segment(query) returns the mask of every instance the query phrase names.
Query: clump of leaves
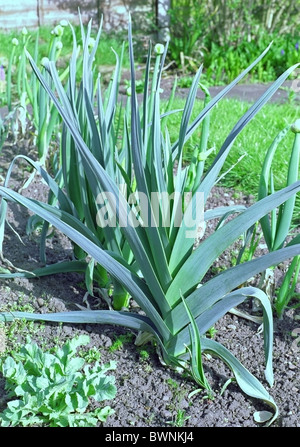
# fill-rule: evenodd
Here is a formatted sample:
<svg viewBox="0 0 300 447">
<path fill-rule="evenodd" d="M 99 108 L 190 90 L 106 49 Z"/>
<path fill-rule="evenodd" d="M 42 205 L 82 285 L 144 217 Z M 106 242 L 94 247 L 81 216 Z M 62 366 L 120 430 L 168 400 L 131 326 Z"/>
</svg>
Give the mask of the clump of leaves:
<svg viewBox="0 0 300 447">
<path fill-rule="evenodd" d="M 122 349 L 125 343 L 132 343 L 133 337 L 134 337 L 132 333 L 128 333 L 130 334 L 123 334 L 117 337 L 109 349 L 110 352 L 114 352 Z"/>
<path fill-rule="evenodd" d="M 114 411 L 108 406 L 96 408 L 92 411 L 88 411 L 91 397 L 98 402 L 114 398 L 116 394 L 115 380 L 114 376 L 106 376 L 107 371 L 116 369 L 116 361 L 101 366 L 97 361 L 93 366 L 86 364 L 83 358 L 76 356 L 77 348 L 89 342 L 89 337 L 82 335 L 69 341 L 61 348 L 57 348 L 54 353 L 44 352 L 34 343 L 29 342 L 18 352 L 13 352 L 11 356 L 6 357 L 1 363 L 0 370 L 6 380 L 6 388 L 9 397 L 17 397 L 8 402 L 7 408 L 0 415 L 0 422 L 2 427 L 15 426 L 43 426 L 58 427 L 95 426 L 99 421 L 104 422 Z"/>
</svg>

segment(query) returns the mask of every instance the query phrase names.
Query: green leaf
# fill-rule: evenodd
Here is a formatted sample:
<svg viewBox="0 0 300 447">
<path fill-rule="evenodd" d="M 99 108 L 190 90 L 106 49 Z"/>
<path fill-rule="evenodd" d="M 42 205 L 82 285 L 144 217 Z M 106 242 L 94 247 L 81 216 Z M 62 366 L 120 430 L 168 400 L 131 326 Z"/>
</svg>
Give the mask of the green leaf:
<svg viewBox="0 0 300 447">
<path fill-rule="evenodd" d="M 236 124 L 226 139 L 210 167 L 206 173 L 197 190 L 193 196 L 184 214 L 190 213 L 192 209 L 195 210 L 196 204 L 197 192 L 204 193 L 204 203 L 205 203 L 210 192 L 215 183 L 217 176 L 221 169 L 235 140 L 238 135 L 244 128 L 255 116 L 259 112 L 263 106 L 274 94 L 290 74 L 300 65 L 298 63 L 290 68 L 277 79 L 258 100 L 254 103 L 240 120 Z M 193 239 L 186 238 L 185 235 L 187 228 L 184 219 L 180 228 L 173 248 L 169 266 L 171 273 L 177 272 L 178 267 L 181 263 L 180 260 L 184 260 L 190 252 L 194 242 Z M 214 97 L 213 103 L 216 99 Z"/>
<path fill-rule="evenodd" d="M 247 297 L 255 297 L 261 302 L 263 309 L 264 335 L 264 347 L 266 362 L 265 376 L 271 387 L 273 383 L 272 352 L 273 346 L 273 320 L 270 302 L 264 292 L 259 289 L 251 287 L 246 287 L 237 290 L 223 297 L 212 306 L 207 306 L 206 310 L 203 310 L 195 320 L 201 335 L 204 335 L 208 330 L 212 326 L 231 309 L 246 300 Z M 175 356 L 181 355 L 184 353 L 183 346 L 188 344 L 190 336 L 188 327 L 184 326 L 178 335 L 172 338 L 167 348 L 170 353 Z"/>
<path fill-rule="evenodd" d="M 65 370 L 65 374 L 68 375 L 68 374 L 72 374 L 80 370 L 83 366 L 85 362 L 84 359 L 77 357 L 76 357 L 68 360 Z"/>
<path fill-rule="evenodd" d="M 201 339 L 200 332 L 193 315 L 187 305 L 183 297 L 182 298 L 182 302 L 188 315 L 192 329 L 191 330 L 189 326 L 190 340 L 191 340 L 189 349 L 191 358 L 191 372 L 195 381 L 199 384 L 204 388 L 211 391 L 210 385 L 205 376 L 202 360 Z"/>
<path fill-rule="evenodd" d="M 106 422 L 106 421 L 109 416 L 114 414 L 115 412 L 111 407 L 107 406 L 103 407 L 105 408 L 97 408 L 94 412 L 95 416 L 97 417 L 100 422 Z"/>
<path fill-rule="evenodd" d="M 266 423 L 268 421 L 273 417 L 273 413 L 272 413 L 268 411 L 256 411 L 253 416 L 255 421 L 256 422 L 262 424 Z"/>
<path fill-rule="evenodd" d="M 279 411 L 277 406 L 274 400 L 263 386 L 258 380 L 255 376 L 254 376 L 233 356 L 231 352 L 217 342 L 211 339 L 203 338 L 202 341 L 202 348 L 203 352 L 209 352 L 216 355 L 222 359 L 229 367 L 233 372 L 238 384 L 243 391 L 248 395 L 255 398 L 264 401 L 268 405 L 272 407 L 274 411 L 273 416 L 269 421 L 267 425 L 271 425 L 272 422 L 277 419 Z"/>
<path fill-rule="evenodd" d="M 258 273 L 262 272 L 272 265 L 277 265 L 282 262 L 297 255 L 300 250 L 300 244 L 295 244 L 275 252 L 269 253 L 263 256 L 228 269 L 208 281 L 195 290 L 186 298 L 186 302 L 195 318 L 214 305 L 218 301 L 231 291 L 243 284 Z M 166 324 L 174 334 L 190 322 L 189 321 L 183 307 L 182 303 L 179 303 L 165 319 Z"/>
<path fill-rule="evenodd" d="M 95 389 L 95 393 L 93 397 L 96 401 L 100 402 L 109 399 L 113 399 L 116 395 L 117 390 L 112 380 L 112 378 L 106 377 L 101 377 L 99 381 L 99 383 Z"/>
<path fill-rule="evenodd" d="M 49 379 L 46 377 L 37 377 L 35 381 L 36 389 L 45 390 L 50 384 Z"/>
<path fill-rule="evenodd" d="M 195 249 L 185 262 L 173 280 L 167 292 L 166 296 L 171 305 L 176 304 L 180 300 L 179 291 L 180 289 L 184 295 L 199 283 L 214 261 L 223 251 L 237 240 L 239 236 L 243 233 L 263 216 L 280 204 L 284 202 L 300 190 L 300 180 L 292 185 L 281 190 L 261 200 L 253 205 L 212 234 Z"/>
</svg>

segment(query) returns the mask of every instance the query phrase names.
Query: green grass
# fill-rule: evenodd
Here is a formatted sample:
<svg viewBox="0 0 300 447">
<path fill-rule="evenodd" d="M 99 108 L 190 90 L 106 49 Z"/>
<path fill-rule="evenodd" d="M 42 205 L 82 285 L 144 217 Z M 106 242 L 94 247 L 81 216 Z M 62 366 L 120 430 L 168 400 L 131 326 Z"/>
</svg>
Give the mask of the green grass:
<svg viewBox="0 0 300 447">
<path fill-rule="evenodd" d="M 103 32 L 100 41 L 99 48 L 96 55 L 96 64 L 99 66 L 115 66 L 115 56 L 112 50 L 112 48 L 120 55 L 123 41 L 126 41 L 126 36 L 122 36 L 121 34 L 110 34 Z M 22 30 L 15 30 L 8 32 L 0 32 L 0 62 L 6 69 L 12 46 L 11 42 L 13 38 L 17 38 L 21 44 L 22 40 Z M 40 50 L 39 53 L 40 59 L 48 55 L 48 45 L 51 35 L 51 31 L 55 27 L 43 26 L 38 29 L 40 34 L 39 43 Z M 72 52 L 72 34 L 69 27 L 65 27 L 62 39 L 63 47 L 61 54 L 61 60 L 68 59 Z M 36 30 L 29 29 L 28 32 L 32 37 L 28 45 L 28 51 L 33 55 Z M 128 51 L 124 51 L 124 55 L 123 66 L 127 68 L 129 65 Z M 77 39 L 79 44 L 81 44 L 80 26 L 74 26 Z M 96 37 L 96 32 L 92 33 L 92 37 Z"/>
<path fill-rule="evenodd" d="M 266 152 L 275 137 L 286 125 L 294 122 L 300 115 L 300 107 L 294 104 L 280 104 L 268 103 L 263 108 L 241 133 L 237 138 L 225 163 L 221 175 L 233 167 L 234 168 L 219 181 L 220 185 L 242 191 L 248 194 L 253 194 L 256 198 L 261 169 Z M 215 152 L 208 158 L 207 167 L 220 149 L 225 139 L 238 120 L 251 105 L 235 99 L 225 99 L 211 112 L 211 124 L 208 148 L 215 146 Z M 293 134 L 291 131 L 281 144 L 275 155 L 273 167 L 276 188 L 284 187 L 289 159 L 293 142 Z M 181 113 L 169 117 L 168 125 L 172 141 L 176 138 Z M 195 146 L 199 142 L 200 130 L 185 144 L 185 158 L 188 162 Z M 203 107 L 203 102 L 198 99 L 193 115 L 192 120 Z M 184 100 L 176 98 L 173 105 L 173 109 L 183 108 Z"/>
</svg>

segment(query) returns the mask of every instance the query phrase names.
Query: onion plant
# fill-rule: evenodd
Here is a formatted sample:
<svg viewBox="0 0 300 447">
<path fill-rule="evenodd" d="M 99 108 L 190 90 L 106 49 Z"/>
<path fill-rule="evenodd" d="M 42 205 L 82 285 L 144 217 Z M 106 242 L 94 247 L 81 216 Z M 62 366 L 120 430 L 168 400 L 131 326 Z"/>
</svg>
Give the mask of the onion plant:
<svg viewBox="0 0 300 447">
<path fill-rule="evenodd" d="M 129 48 L 131 68 L 131 93 L 129 107 L 125 109 L 121 143 L 118 148 L 111 136 L 116 99 L 115 93 L 109 96 L 106 108 L 102 108 L 100 81 L 94 90 L 92 63 L 94 53 L 84 44 L 84 70 L 80 94 L 75 93 L 75 52 L 70 63 L 70 81 L 64 89 L 53 61 L 46 63 L 47 78 L 41 73 L 32 57 L 28 54 L 29 61 L 39 81 L 55 105 L 64 123 L 68 138 L 72 138 L 72 152 L 62 158 L 62 175 L 71 175 L 75 165 L 79 166 L 80 182 L 84 177 L 84 183 L 78 183 L 76 195 L 56 182 L 40 165 L 29 160 L 48 185 L 57 202 L 46 203 L 25 197 L 9 188 L 7 182 L 0 189 L 3 217 L 8 200 L 21 204 L 68 236 L 83 253 L 72 267 L 84 270 L 83 254 L 88 255 L 94 266 L 100 266 L 115 283 L 119 284 L 140 307 L 142 313 L 112 309 L 92 311 L 75 311 L 42 315 L 19 312 L 0 314 L 2 320 L 9 321 L 15 318 L 41 319 L 45 321 L 112 324 L 123 326 L 153 335 L 165 363 L 186 368 L 198 384 L 210 390 L 209 382 L 205 376 L 202 354 L 208 352 L 220 357 L 232 370 L 241 389 L 250 396 L 260 399 L 273 408 L 274 413 L 269 423 L 279 415 L 277 405 L 261 382 L 236 359 L 227 347 L 206 336 L 208 330 L 226 313 L 250 297 L 254 297 L 262 303 L 264 326 L 265 377 L 269 385 L 273 386 L 272 348 L 273 336 L 272 308 L 266 294 L 257 288 L 248 286 L 238 287 L 268 267 L 300 254 L 300 240 L 295 238 L 285 247 L 260 257 L 228 269 L 206 281 L 205 276 L 216 259 L 258 220 L 294 196 L 300 189 L 299 181 L 262 199 L 247 209 L 237 207 L 208 210 L 204 215 L 204 219 L 223 217 L 230 212 L 234 217 L 195 245 L 198 227 L 203 227 L 203 213 L 198 212 L 206 202 L 235 139 L 248 123 L 261 109 L 296 67 L 287 70 L 238 121 L 226 139 L 212 163 L 194 186 L 189 183 L 190 193 L 185 196 L 190 166 L 183 165 L 183 150 L 186 142 L 218 103 L 267 53 L 268 48 L 230 84 L 206 104 L 194 121 L 190 122 L 202 71 L 201 67 L 195 76 L 183 111 L 177 140 L 171 143 L 167 125 L 162 126 L 165 115 L 161 115 L 160 96 L 160 83 L 167 47 L 160 51 L 154 82 L 150 82 L 151 45 L 149 51 L 145 76 L 143 102 L 139 105 L 135 89 L 135 72 L 131 25 L 129 21 Z M 81 215 L 76 208 L 77 194 L 92 197 L 91 202 L 81 201 L 85 206 Z M 154 195 L 173 197 L 165 208 L 163 199 L 157 203 L 151 200 Z M 86 120 L 89 138 L 85 140 L 80 123 L 81 118 Z M 111 91 L 115 91 L 118 75 L 118 67 L 112 81 Z M 79 116 L 75 101 L 84 103 Z M 98 104 L 98 117 L 94 113 L 94 98 Z M 92 226 L 88 223 L 96 215 L 99 219 Z M 100 209 L 100 214 L 91 211 L 92 207 Z M 64 173 L 65 163 L 69 163 L 68 172 Z M 26 273 L 16 272 L 13 276 L 22 276 Z M 55 87 L 53 91 L 47 77 Z"/>
</svg>

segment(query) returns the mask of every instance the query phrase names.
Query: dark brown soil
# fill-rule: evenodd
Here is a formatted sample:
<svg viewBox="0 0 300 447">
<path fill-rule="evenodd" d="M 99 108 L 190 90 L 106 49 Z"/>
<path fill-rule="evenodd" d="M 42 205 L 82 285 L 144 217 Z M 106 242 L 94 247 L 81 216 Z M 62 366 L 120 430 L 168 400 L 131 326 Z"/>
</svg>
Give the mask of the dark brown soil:
<svg viewBox="0 0 300 447">
<path fill-rule="evenodd" d="M 21 325 L 13 340 L 7 339 L 8 348 L 12 348 L 14 343 L 23 343 L 29 332 L 33 341 L 50 348 L 58 343 L 63 343 L 77 334 L 89 334 L 90 346 L 100 349 L 102 362 L 112 359 L 117 361 L 116 379 L 117 397 L 108 403 L 116 412 L 106 421 L 104 427 L 169 427 L 173 426 L 198 427 L 258 427 L 252 416 L 256 410 L 267 409 L 260 401 L 250 398 L 241 391 L 234 382 L 229 385 L 223 395 L 219 394 L 222 387 L 233 374 L 219 359 L 204 357 L 204 363 L 207 375 L 215 394 L 213 399 L 208 399 L 204 390 L 190 398 L 189 394 L 196 389 L 195 383 L 161 364 L 154 348 L 150 345 L 143 348 L 149 355 L 144 355 L 134 343 L 136 334 L 121 328 L 88 324 L 77 325 L 67 324 L 46 324 L 41 327 L 37 322 L 29 327 Z M 82 302 L 86 291 L 83 284 L 84 278 L 78 274 L 61 274 L 54 276 L 32 279 L 0 280 L 0 310 L 16 309 L 23 310 L 29 306 L 32 311 L 41 313 L 78 310 L 78 306 L 89 306 L 93 309 L 107 306 L 100 299 L 89 297 L 87 302 Z M 300 310 L 289 309 L 280 321 L 274 315 L 274 365 L 275 385 L 269 391 L 279 407 L 280 415 L 272 427 L 300 427 L 300 381 L 299 377 L 300 349 L 291 332 L 300 327 Z M 215 339 L 223 344 L 268 388 L 263 372 L 264 368 L 263 339 L 257 324 L 229 313 L 215 325 Z M 40 265 L 39 256 L 38 236 L 27 236 L 26 225 L 29 214 L 27 210 L 13 203 L 9 208 L 8 218 L 11 228 L 7 227 L 3 254 L 17 267 L 27 270 L 32 270 Z M 72 258 L 72 247 L 64 236 L 56 232 L 47 245 L 47 264 Z M 253 198 L 216 186 L 209 201 L 214 206 L 235 203 L 249 204 Z M 12 157 L 18 153 L 28 153 L 26 141 L 20 141 L 17 145 L 5 144 L 1 157 L 1 166 L 4 173 Z M 31 197 L 46 200 L 46 188 L 37 177 L 23 193 Z M 25 165 L 18 166 L 13 177 L 12 184 L 15 188 L 26 174 Z M 228 252 L 214 265 L 216 269 L 230 265 L 232 255 Z M 127 335 L 118 350 L 110 349 L 119 335 Z M 0 401 L 3 409 L 6 400 L 6 396 L 0 379 Z M 276 269 L 277 286 L 283 274 L 283 265 Z M 183 410 L 183 421 L 178 421 L 178 410 Z"/>
</svg>

